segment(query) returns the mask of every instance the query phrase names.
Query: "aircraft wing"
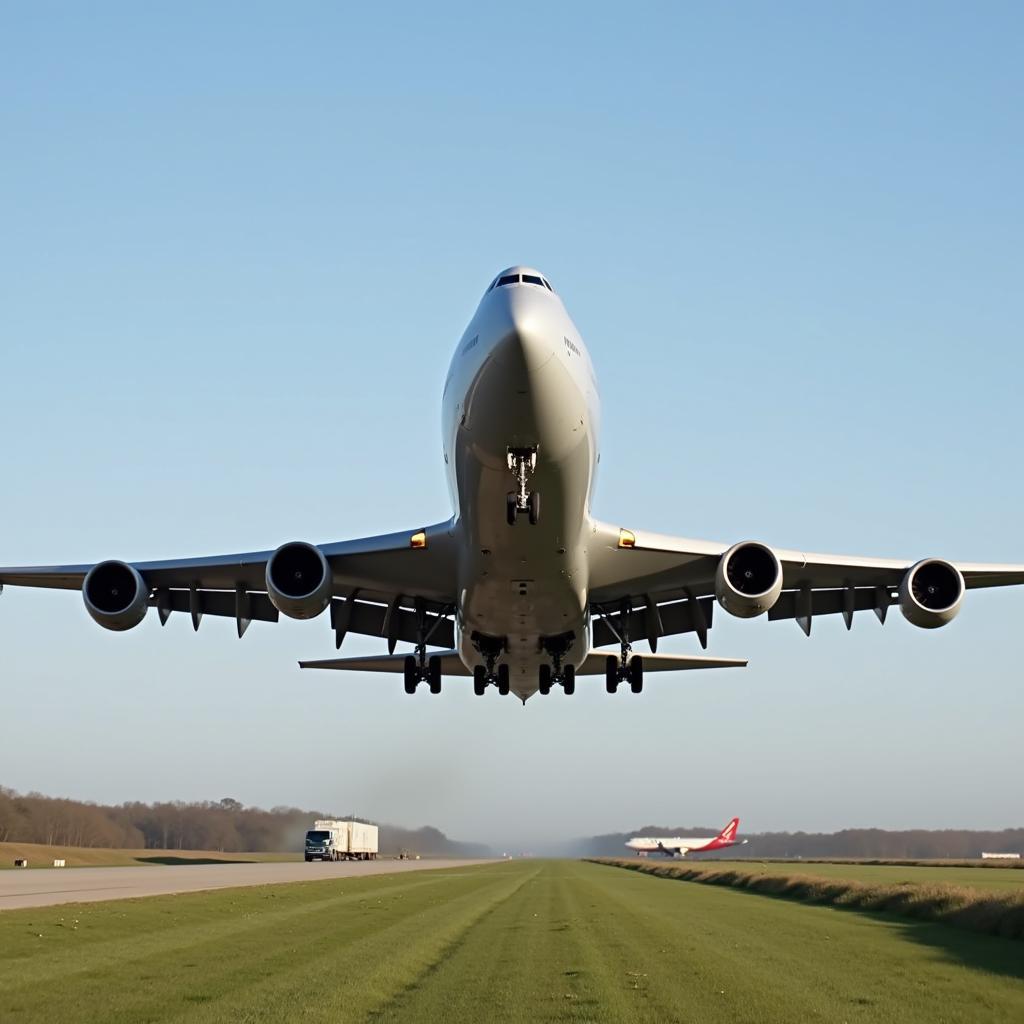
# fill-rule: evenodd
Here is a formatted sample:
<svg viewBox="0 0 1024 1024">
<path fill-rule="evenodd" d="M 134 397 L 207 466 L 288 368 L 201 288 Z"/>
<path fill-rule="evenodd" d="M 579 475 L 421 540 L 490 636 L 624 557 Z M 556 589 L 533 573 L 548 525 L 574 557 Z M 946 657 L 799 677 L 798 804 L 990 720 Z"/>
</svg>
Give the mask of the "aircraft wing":
<svg viewBox="0 0 1024 1024">
<path fill-rule="evenodd" d="M 608 524 L 594 522 L 590 540 L 591 606 L 594 613 L 594 646 L 616 643 L 625 623 L 632 639 L 651 639 L 655 650 L 658 636 L 695 631 L 705 648 L 714 610 L 715 576 L 718 564 L 731 545 L 622 529 Z M 872 610 L 883 623 L 888 607 L 897 601 L 900 582 L 917 561 L 909 559 L 880 559 L 841 555 L 819 554 L 772 548 L 783 569 L 783 592 L 768 613 L 768 619 L 795 619 L 808 636 L 813 618 L 825 614 L 843 614 L 848 629 L 855 611 Z M 1024 565 L 953 562 L 968 589 L 1024 584 Z M 621 620 L 623 602 L 627 602 L 628 622 Z"/>
<path fill-rule="evenodd" d="M 455 629 L 447 617 L 455 602 L 455 555 L 451 521 L 425 528 L 316 546 L 328 561 L 332 576 L 331 620 L 338 647 L 347 631 L 386 637 L 392 647 L 397 640 L 417 641 L 418 610 L 426 614 L 431 646 L 452 647 Z M 204 614 L 236 618 L 240 637 L 251 620 L 277 621 L 279 614 L 266 593 L 266 566 L 273 550 L 196 558 L 129 563 L 142 577 L 149 590 L 149 605 L 156 608 L 163 624 L 172 612 L 189 612 L 195 629 Z M 93 564 L 0 568 L 0 588 L 11 586 L 80 590 Z"/>
<path fill-rule="evenodd" d="M 346 671 L 400 674 L 404 672 L 406 655 L 396 654 L 303 661 L 299 662 L 300 669 L 328 669 Z M 435 653 L 441 660 L 442 676 L 468 676 L 472 674 L 462 662 L 457 651 L 453 649 Z"/>
<path fill-rule="evenodd" d="M 329 659 L 299 662 L 301 668 L 332 669 L 346 671 L 389 673 L 398 674 L 404 672 L 405 656 L 400 654 Z M 745 667 L 748 662 L 744 659 L 719 658 L 708 656 L 666 655 L 644 655 L 644 672 L 733 667 Z M 441 660 L 442 676 L 468 676 L 472 674 L 463 664 L 456 649 L 437 653 Z M 604 675 L 607 653 L 596 651 L 587 655 L 582 666 L 577 671 L 577 676 L 592 675 Z"/>
</svg>

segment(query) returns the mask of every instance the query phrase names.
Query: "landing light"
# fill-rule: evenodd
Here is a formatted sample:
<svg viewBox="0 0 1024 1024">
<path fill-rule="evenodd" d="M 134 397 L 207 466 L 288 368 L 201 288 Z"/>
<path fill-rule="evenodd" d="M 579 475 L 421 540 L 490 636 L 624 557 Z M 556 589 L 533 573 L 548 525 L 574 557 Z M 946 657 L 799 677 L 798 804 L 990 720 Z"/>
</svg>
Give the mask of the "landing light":
<svg viewBox="0 0 1024 1024">
<path fill-rule="evenodd" d="M 621 528 L 618 543 L 619 548 L 635 548 L 635 535 L 630 531 Z"/>
<path fill-rule="evenodd" d="M 425 549 L 427 546 L 427 539 L 425 531 L 419 531 L 411 536 L 410 541 L 411 548 L 416 549 Z"/>
</svg>

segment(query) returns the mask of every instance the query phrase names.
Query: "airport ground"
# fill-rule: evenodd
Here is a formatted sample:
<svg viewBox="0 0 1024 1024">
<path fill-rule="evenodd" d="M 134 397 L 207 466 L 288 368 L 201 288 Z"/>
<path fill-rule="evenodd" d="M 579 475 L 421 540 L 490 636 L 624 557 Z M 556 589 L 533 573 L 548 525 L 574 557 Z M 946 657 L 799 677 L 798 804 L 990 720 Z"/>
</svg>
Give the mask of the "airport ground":
<svg viewBox="0 0 1024 1024">
<path fill-rule="evenodd" d="M 730 889 L 670 881 L 596 863 L 521 860 L 506 863 L 317 881 L 13 911 L 0 914 L 0 1019 L 7 1022 L 73 1020 L 77 1022 L 410 1021 L 482 1022 L 770 1022 L 845 1021 L 928 1022 L 1019 1021 L 1024 1019 L 1024 955 L 1021 943 L 937 925 L 801 904 Z"/>
<path fill-rule="evenodd" d="M 479 863 L 481 861 L 376 859 L 371 861 L 305 862 L 301 860 L 286 862 L 205 862 L 177 863 L 154 870 L 140 870 L 137 866 L 82 868 L 76 870 L 56 869 L 34 871 L 13 871 L 0 876 L 0 911 L 32 907 L 55 906 L 68 903 L 86 903 L 244 887 L 286 884 L 311 880 L 361 878 L 377 875 Z"/>
</svg>

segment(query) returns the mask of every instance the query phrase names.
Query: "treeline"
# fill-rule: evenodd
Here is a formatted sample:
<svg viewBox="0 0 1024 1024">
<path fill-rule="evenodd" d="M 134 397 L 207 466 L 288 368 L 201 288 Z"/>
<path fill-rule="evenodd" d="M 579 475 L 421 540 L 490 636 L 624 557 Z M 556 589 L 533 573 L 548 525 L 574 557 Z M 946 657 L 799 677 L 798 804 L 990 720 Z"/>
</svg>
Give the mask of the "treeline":
<svg viewBox="0 0 1024 1024">
<path fill-rule="evenodd" d="M 275 807 L 270 810 L 245 806 L 233 798 L 199 802 L 127 803 L 116 805 L 104 805 L 31 793 L 24 795 L 0 786 L 0 841 L 37 843 L 64 846 L 175 850 L 182 849 L 227 852 L 277 852 L 301 849 L 304 834 L 316 818 L 340 818 L 346 815 L 287 807 Z M 452 840 L 433 827 L 412 830 L 386 825 L 380 825 L 380 852 L 391 855 L 404 850 L 425 856 L 488 856 L 487 847 Z"/>
<path fill-rule="evenodd" d="M 832 833 L 786 832 L 740 833 L 740 838 L 748 838 L 748 844 L 697 855 L 703 858 L 835 858 L 928 859 L 972 859 L 980 857 L 982 852 L 1024 852 L 1024 827 L 998 831 L 980 831 L 956 829 L 891 831 L 879 829 L 848 829 Z M 714 836 L 721 828 L 682 826 L 671 827 L 648 825 L 630 832 L 609 834 L 581 840 L 574 851 L 578 856 L 621 857 L 628 853 L 624 848 L 625 841 L 634 836 Z"/>
</svg>

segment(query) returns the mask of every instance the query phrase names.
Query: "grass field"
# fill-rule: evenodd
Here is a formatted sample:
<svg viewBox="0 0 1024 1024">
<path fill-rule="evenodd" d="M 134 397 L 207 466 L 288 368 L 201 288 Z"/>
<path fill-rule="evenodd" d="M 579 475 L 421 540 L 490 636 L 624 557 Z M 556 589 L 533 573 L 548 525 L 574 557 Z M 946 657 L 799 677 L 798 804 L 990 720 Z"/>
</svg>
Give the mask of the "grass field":
<svg viewBox="0 0 1024 1024">
<path fill-rule="evenodd" d="M 793 871 L 808 876 L 873 883 L 911 883 L 915 884 L 938 883 L 981 889 L 998 889 L 1024 893 L 1024 870 L 990 869 L 983 867 L 932 865 L 923 866 L 909 865 L 878 865 L 850 862 L 831 863 L 798 861 L 780 862 L 774 861 L 764 864 L 764 871 L 775 872 Z M 723 867 L 760 870 L 760 862 L 751 859 L 691 861 L 687 859 L 687 865 L 712 868 Z"/>
<path fill-rule="evenodd" d="M 488 1022 L 771 1022 L 1016 1022 L 1024 1021 L 1024 958 L 1017 943 L 934 925 L 841 912 L 707 886 L 682 884 L 591 863 L 523 861 L 488 866 L 9 912 L 0 915 L 0 1020 L 100 1022 L 443 1021 L 449 1024 Z"/>
<path fill-rule="evenodd" d="M 29 870 L 39 867 L 52 867 L 53 859 L 66 859 L 66 867 L 83 867 L 225 862 L 230 863 L 302 860 L 302 853 L 226 853 L 206 851 L 143 849 L 136 850 L 55 846 L 26 843 L 0 842 L 0 869 L 14 869 L 14 859 L 28 858 Z"/>
<path fill-rule="evenodd" d="M 803 872 L 803 864 L 749 862 L 691 862 L 635 858 L 600 859 L 595 862 L 668 880 L 733 888 L 756 894 L 869 913 L 887 913 L 918 920 L 949 925 L 999 937 L 1024 940 L 1024 892 L 1014 888 L 976 887 L 952 883 L 948 878 L 938 881 L 922 878 L 907 880 L 905 874 L 897 880 L 858 880 L 838 872 L 835 877 Z"/>
</svg>

